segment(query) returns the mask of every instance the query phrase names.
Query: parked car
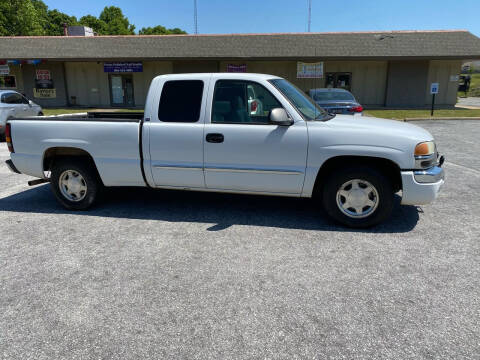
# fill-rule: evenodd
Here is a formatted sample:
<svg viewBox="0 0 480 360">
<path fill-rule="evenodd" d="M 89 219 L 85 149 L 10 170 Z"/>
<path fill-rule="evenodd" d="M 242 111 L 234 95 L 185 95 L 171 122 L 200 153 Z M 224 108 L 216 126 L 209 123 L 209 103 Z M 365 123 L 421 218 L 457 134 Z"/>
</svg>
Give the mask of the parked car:
<svg viewBox="0 0 480 360">
<path fill-rule="evenodd" d="M 42 108 L 38 105 L 29 100 L 24 96 L 16 91 L 10 90 L 0 90 L 0 138 L 4 138 L 6 120 L 16 117 L 32 116 L 43 115 Z"/>
<path fill-rule="evenodd" d="M 363 107 L 355 98 L 350 92 L 344 89 L 336 88 L 320 88 L 318 89 L 311 89 L 309 92 L 310 97 L 321 107 L 331 113 L 340 114 L 363 114 Z"/>
<path fill-rule="evenodd" d="M 422 128 L 409 123 L 366 117 L 330 114 L 288 81 L 277 76 L 254 74 L 214 74 L 161 75 L 154 79 L 148 93 L 144 114 L 92 113 L 85 116 L 13 119 L 7 122 L 7 144 L 11 154 L 7 164 L 12 171 L 41 178 L 33 183 L 50 182 L 55 197 L 67 209 L 86 210 L 96 202 L 103 187 L 124 186 L 255 194 L 312 198 L 321 205 L 332 218 L 350 227 L 368 227 L 379 223 L 388 218 L 394 206 L 394 194 L 402 190 L 402 204 L 417 205 L 433 202 L 444 182 L 443 157 L 439 157 L 432 135 Z M 251 114 L 248 106 L 247 89 L 249 85 L 264 95 L 264 114 Z"/>
</svg>

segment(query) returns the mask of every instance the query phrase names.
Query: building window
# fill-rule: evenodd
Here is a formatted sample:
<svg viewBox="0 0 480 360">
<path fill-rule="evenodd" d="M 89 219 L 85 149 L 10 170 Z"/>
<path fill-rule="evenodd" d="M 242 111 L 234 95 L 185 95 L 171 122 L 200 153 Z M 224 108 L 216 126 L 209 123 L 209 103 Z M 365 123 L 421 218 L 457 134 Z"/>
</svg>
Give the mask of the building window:
<svg viewBox="0 0 480 360">
<path fill-rule="evenodd" d="M 15 76 L 11 75 L 1 75 L 0 78 L 0 88 L 5 88 L 14 89 L 17 87 L 16 84 L 16 80 Z"/>
<path fill-rule="evenodd" d="M 201 106 L 202 100 L 204 83 L 200 80 L 179 80 L 177 81 L 167 81 L 163 87 L 159 107 L 158 116 L 160 121 L 165 122 L 197 122 L 200 117 Z"/>
<path fill-rule="evenodd" d="M 350 91 L 351 89 L 351 83 L 352 73 L 346 72 L 339 72 L 335 73 L 331 72 L 330 73 L 326 73 L 326 82 L 325 87 L 330 88 L 341 88 Z"/>
</svg>

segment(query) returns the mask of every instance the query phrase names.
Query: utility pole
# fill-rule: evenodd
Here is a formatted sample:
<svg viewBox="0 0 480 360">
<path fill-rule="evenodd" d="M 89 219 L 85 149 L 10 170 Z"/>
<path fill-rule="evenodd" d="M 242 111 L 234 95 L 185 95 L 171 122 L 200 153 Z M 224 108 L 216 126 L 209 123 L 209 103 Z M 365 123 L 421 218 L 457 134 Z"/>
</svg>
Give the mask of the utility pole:
<svg viewBox="0 0 480 360">
<path fill-rule="evenodd" d="M 311 32 L 311 14 L 312 0 L 308 0 L 308 32 Z"/>
<path fill-rule="evenodd" d="M 194 0 L 194 33 L 197 34 L 198 34 L 198 26 L 197 9 L 197 0 Z"/>
</svg>

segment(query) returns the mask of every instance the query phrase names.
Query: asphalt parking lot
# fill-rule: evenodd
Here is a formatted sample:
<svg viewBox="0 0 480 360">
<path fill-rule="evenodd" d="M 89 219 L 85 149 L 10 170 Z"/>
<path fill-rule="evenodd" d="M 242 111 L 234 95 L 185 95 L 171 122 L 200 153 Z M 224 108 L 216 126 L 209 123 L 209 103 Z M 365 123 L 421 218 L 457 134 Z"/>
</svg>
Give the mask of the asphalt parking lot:
<svg viewBox="0 0 480 360">
<path fill-rule="evenodd" d="M 9 173 L 3 161 L 9 157 L 5 144 L 0 144 L 0 357 L 7 359 L 131 359 L 136 358 L 175 359 L 372 359 L 472 359 L 480 356 L 480 121 L 416 122 L 434 134 L 441 152 L 446 155 L 446 182 L 438 200 L 431 205 L 419 207 L 397 205 L 391 221 L 367 231 L 353 231 L 336 226 L 322 216 L 310 200 L 164 191 L 121 189 L 109 191 L 105 202 L 89 213 L 66 212 L 55 202 L 48 185 L 27 187 L 28 177 Z"/>
</svg>

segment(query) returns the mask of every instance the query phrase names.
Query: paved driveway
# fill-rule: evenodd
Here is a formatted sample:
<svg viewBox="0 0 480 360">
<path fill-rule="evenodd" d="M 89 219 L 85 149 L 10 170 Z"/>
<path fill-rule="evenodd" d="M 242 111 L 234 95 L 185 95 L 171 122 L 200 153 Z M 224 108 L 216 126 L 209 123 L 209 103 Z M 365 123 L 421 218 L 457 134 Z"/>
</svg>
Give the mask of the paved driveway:
<svg viewBox="0 0 480 360">
<path fill-rule="evenodd" d="M 309 200 L 123 189 L 110 191 L 105 202 L 93 211 L 81 213 L 67 212 L 58 206 L 46 185 L 30 188 L 26 186 L 27 176 L 9 174 L 2 162 L 0 169 L 0 357 L 6 359 L 169 359 L 361 359 L 470 359 L 479 357 L 480 319 L 480 121 L 441 121 L 416 123 L 434 132 L 441 151 L 447 155 L 447 181 L 437 203 L 419 207 L 397 205 L 391 221 L 369 231 L 354 231 L 338 227 L 324 218 Z M 0 144 L 0 159 L 7 159 L 6 144 Z"/>
<path fill-rule="evenodd" d="M 480 108 L 480 97 L 469 97 L 465 98 L 459 98 L 457 104 L 457 106 L 466 106 L 474 108 Z"/>
</svg>

